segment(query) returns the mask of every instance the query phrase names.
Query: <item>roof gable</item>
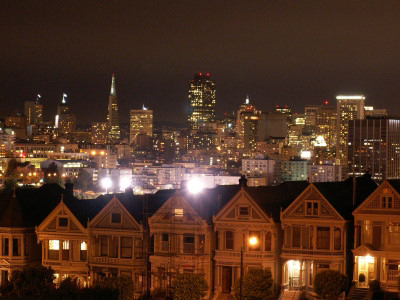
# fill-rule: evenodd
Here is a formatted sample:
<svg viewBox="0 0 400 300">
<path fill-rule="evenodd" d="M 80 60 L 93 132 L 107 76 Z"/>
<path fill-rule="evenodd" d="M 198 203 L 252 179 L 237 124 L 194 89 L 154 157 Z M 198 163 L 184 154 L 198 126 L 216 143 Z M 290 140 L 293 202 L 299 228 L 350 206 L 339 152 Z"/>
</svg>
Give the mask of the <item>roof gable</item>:
<svg viewBox="0 0 400 300">
<path fill-rule="evenodd" d="M 140 226 L 138 223 L 128 211 L 115 195 L 89 223 L 90 228 L 106 229 L 135 230 L 140 230 Z"/>
<path fill-rule="evenodd" d="M 214 222 L 224 221 L 233 222 L 261 222 L 274 223 L 273 219 L 268 217 L 265 213 L 246 191 L 246 190 L 242 188 L 238 191 L 228 203 L 221 209 L 217 215 L 213 218 Z"/>
<path fill-rule="evenodd" d="M 159 223 L 163 223 L 167 224 L 176 223 L 195 224 L 206 223 L 193 208 L 185 198 L 181 192 L 177 191 L 171 195 L 160 208 L 156 211 L 154 215 L 149 218 L 149 224 Z M 200 198 L 199 201 L 203 201 Z"/>
<path fill-rule="evenodd" d="M 376 190 L 369 195 L 363 203 L 362 203 L 354 210 L 353 215 L 363 214 L 392 215 L 400 215 L 400 195 L 396 188 L 395 189 L 387 179 L 384 182 L 380 184 Z"/>
<path fill-rule="evenodd" d="M 300 219 L 298 218 L 305 219 L 303 218 L 318 220 L 324 219 L 333 220 L 345 220 L 336 210 L 330 203 L 322 194 L 315 185 L 311 183 L 281 214 L 281 219 Z"/>
<path fill-rule="evenodd" d="M 79 233 L 86 234 L 86 230 L 83 226 L 71 211 L 64 202 L 62 199 L 60 202 L 53 210 L 43 221 L 38 227 L 37 230 L 38 234 L 45 233 Z"/>
</svg>

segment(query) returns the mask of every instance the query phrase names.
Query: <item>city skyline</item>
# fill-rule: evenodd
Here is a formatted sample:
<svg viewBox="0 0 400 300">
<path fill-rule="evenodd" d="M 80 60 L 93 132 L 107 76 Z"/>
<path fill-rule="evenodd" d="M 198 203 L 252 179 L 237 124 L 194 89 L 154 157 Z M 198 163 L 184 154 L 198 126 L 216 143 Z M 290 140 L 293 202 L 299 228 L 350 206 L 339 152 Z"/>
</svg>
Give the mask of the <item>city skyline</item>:
<svg viewBox="0 0 400 300">
<path fill-rule="evenodd" d="M 0 29 L 4 38 L 0 47 L 2 74 L 0 93 L 3 105 L 0 117 L 17 111 L 22 113 L 24 101 L 33 101 L 41 93 L 45 119 L 52 119 L 61 94 L 67 92 L 71 109 L 76 112 L 78 124 L 103 121 L 106 117 L 110 75 L 115 72 L 118 86 L 118 103 L 120 112 L 141 108 L 142 103 L 154 110 L 154 120 L 167 121 L 168 116 L 179 122 L 184 122 L 187 115 L 187 81 L 195 72 L 210 72 L 217 85 L 217 117 L 237 109 L 248 94 L 255 106 L 261 110 L 271 110 L 276 104 L 289 106 L 301 114 L 304 105 L 321 103 L 325 98 L 333 101 L 337 94 L 364 94 L 371 106 L 392 108 L 388 113 L 399 114 L 395 99 L 399 93 L 395 76 L 400 69 L 397 38 L 400 25 L 397 16 L 400 11 L 400 3 L 367 1 L 360 3 L 334 1 L 327 3 L 304 1 L 293 3 L 271 3 L 241 2 L 234 5 L 222 1 L 215 5 L 194 2 L 142 3 L 133 6 L 128 3 L 95 5 L 92 1 L 84 5 L 60 4 L 45 5 L 40 1 L 23 4 L 4 1 L 1 8 Z M 128 123 L 129 113 L 120 113 L 121 122 Z M 162 105 L 163 111 L 154 108 Z"/>
</svg>

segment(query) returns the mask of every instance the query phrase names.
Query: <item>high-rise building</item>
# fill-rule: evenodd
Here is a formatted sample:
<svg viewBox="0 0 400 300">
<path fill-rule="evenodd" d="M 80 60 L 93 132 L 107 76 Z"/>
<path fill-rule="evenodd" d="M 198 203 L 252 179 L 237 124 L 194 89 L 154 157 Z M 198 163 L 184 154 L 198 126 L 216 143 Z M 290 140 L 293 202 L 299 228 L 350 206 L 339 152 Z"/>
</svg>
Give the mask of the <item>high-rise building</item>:
<svg viewBox="0 0 400 300">
<path fill-rule="evenodd" d="M 91 142 L 94 144 L 106 144 L 108 140 L 108 135 L 109 129 L 108 122 L 93 122 L 91 126 Z"/>
<path fill-rule="evenodd" d="M 42 97 L 38 94 L 35 102 L 33 101 L 25 101 L 24 106 L 24 113 L 27 118 L 27 123 L 30 125 L 37 125 L 43 122 L 43 107 L 41 103 L 39 103 L 39 99 Z"/>
<path fill-rule="evenodd" d="M 116 91 L 115 86 L 115 77 L 113 73 L 112 76 L 112 80 L 110 93 L 109 98 L 107 121 L 109 125 L 109 133 L 108 138 L 110 142 L 115 142 L 119 140 L 120 138 L 120 129 L 118 113 L 118 108 Z"/>
<path fill-rule="evenodd" d="M 336 165 L 342 166 L 342 179 L 345 179 L 347 177 L 348 169 L 348 145 L 349 125 L 349 121 L 357 119 L 364 119 L 364 111 L 365 97 L 362 95 L 340 95 L 336 97 L 337 101 L 337 136 L 336 159 Z"/>
<path fill-rule="evenodd" d="M 348 156 L 348 165 L 349 175 L 360 175 L 366 173 L 370 173 L 373 180 L 381 181 L 387 179 L 400 179 L 400 118 L 378 117 L 368 118 L 361 120 L 355 120 L 349 121 Z"/>
<path fill-rule="evenodd" d="M 198 73 L 194 75 L 194 79 L 189 81 L 189 91 L 188 95 L 189 103 L 190 107 L 189 108 L 188 121 L 191 129 L 198 129 L 203 126 L 207 126 L 207 123 L 215 123 L 216 101 L 216 94 L 215 83 L 210 78 L 210 73 Z"/>
<path fill-rule="evenodd" d="M 316 117 L 316 140 L 321 139 L 318 137 L 323 137 L 323 141 L 326 145 L 326 149 L 332 156 L 335 152 L 337 143 L 337 110 L 334 106 L 330 106 L 328 100 L 325 100 L 323 105 L 319 107 Z"/>
<path fill-rule="evenodd" d="M 147 109 L 143 104 L 143 108 L 140 110 L 130 110 L 130 144 L 134 143 L 137 144 L 138 135 L 143 134 L 151 138 L 153 133 L 153 111 Z"/>
<path fill-rule="evenodd" d="M 66 100 L 67 96 L 64 92 L 62 99 L 57 108 L 57 114 L 55 120 L 55 127 L 57 130 L 59 135 L 65 135 L 70 134 L 76 131 L 76 116 L 73 114 L 71 114 L 70 107 L 67 103 Z"/>
</svg>

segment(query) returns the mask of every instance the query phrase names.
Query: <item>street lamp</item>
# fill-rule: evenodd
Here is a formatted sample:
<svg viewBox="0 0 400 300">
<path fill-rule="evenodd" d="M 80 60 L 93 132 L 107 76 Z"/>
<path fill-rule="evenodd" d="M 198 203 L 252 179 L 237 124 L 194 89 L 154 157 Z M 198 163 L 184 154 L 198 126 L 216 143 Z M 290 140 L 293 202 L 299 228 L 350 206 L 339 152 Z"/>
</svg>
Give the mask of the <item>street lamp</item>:
<svg viewBox="0 0 400 300">
<path fill-rule="evenodd" d="M 240 288 L 239 299 L 242 300 L 242 293 L 243 275 L 243 246 L 241 246 L 240 253 Z M 248 244 L 252 247 L 253 247 L 257 246 L 259 241 L 257 236 L 251 236 L 248 240 Z"/>
<path fill-rule="evenodd" d="M 108 177 L 104 177 L 101 181 L 101 183 L 102 187 L 106 190 L 106 194 L 108 193 L 108 189 L 112 186 L 112 182 L 110 178 Z"/>
<path fill-rule="evenodd" d="M 189 180 L 187 184 L 187 189 L 190 193 L 195 194 L 196 194 L 200 193 L 203 189 L 203 183 L 197 178 L 193 178 Z"/>
</svg>

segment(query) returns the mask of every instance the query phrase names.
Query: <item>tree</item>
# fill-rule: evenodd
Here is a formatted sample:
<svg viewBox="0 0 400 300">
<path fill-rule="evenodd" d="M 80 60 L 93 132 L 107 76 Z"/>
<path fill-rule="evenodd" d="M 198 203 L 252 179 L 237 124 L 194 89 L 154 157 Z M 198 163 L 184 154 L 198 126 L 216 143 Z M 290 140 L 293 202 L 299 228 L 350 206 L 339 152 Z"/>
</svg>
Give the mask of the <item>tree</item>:
<svg viewBox="0 0 400 300">
<path fill-rule="evenodd" d="M 206 281 L 203 276 L 199 274 L 189 273 L 179 274 L 172 284 L 171 289 L 171 295 L 174 300 L 182 300 L 191 299 L 198 300 L 205 296 L 205 294 L 208 289 L 208 285 Z"/>
<path fill-rule="evenodd" d="M 269 298 L 272 294 L 272 287 L 273 283 L 272 274 L 270 270 L 262 269 L 251 269 L 243 276 L 242 287 L 242 300 L 254 300 L 265 299 Z M 238 299 L 240 298 L 240 279 L 236 281 L 234 286 L 235 298 Z"/>
<path fill-rule="evenodd" d="M 31 267 L 25 268 L 21 271 L 14 271 L 11 278 L 10 283 L 12 286 L 8 292 L 8 296 L 12 296 L 13 298 L 17 298 L 26 299 L 31 297 L 44 298 L 48 297 L 53 294 L 55 289 L 55 285 L 53 281 L 55 277 L 54 272 L 51 268 L 47 268 L 40 266 L 38 267 Z"/>
<path fill-rule="evenodd" d="M 7 166 L 4 175 L 4 185 L 5 189 L 12 190 L 15 186 L 16 188 L 18 178 L 17 167 L 18 163 L 14 157 L 7 162 Z"/>
<path fill-rule="evenodd" d="M 96 284 L 96 287 L 101 289 L 110 290 L 117 290 L 119 295 L 119 300 L 128 300 L 133 299 L 134 295 L 134 285 L 131 279 L 131 278 L 124 276 L 120 277 L 108 277 L 103 279 L 103 280 Z"/>
<path fill-rule="evenodd" d="M 314 283 L 315 292 L 325 298 L 328 297 L 336 297 L 346 290 L 348 283 L 347 277 L 340 272 L 335 270 L 326 270 L 317 274 L 315 278 Z"/>
</svg>

